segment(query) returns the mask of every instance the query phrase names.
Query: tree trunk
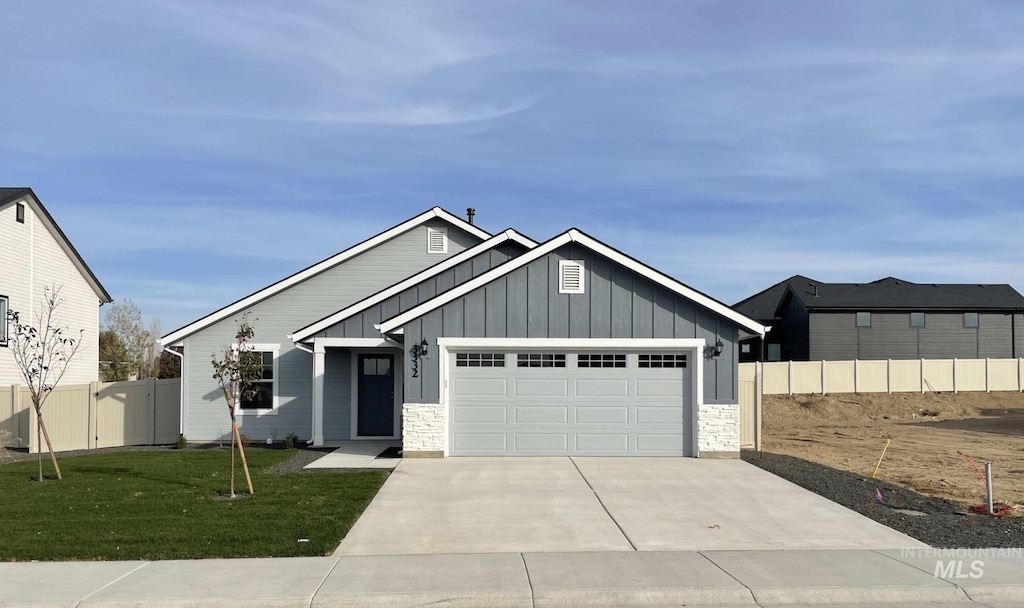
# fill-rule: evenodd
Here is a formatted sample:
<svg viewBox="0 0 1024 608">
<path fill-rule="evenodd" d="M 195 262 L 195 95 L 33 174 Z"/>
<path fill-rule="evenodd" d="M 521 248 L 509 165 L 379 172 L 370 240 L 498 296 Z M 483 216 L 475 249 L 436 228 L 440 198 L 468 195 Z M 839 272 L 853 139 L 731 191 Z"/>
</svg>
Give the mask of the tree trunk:
<svg viewBox="0 0 1024 608">
<path fill-rule="evenodd" d="M 37 420 L 38 428 L 41 430 L 47 446 L 58 480 L 62 480 L 62 474 L 50 439 L 44 422 L 41 414 L 37 409 Z M 39 481 L 42 481 L 42 475 L 40 471 L 40 477 Z"/>
<path fill-rule="evenodd" d="M 232 430 L 230 446 L 231 456 L 230 460 L 231 464 L 230 471 L 230 498 L 236 498 L 235 489 L 235 445 L 237 433 L 237 427 L 235 421 L 232 419 Z"/>
<path fill-rule="evenodd" d="M 233 426 L 233 430 L 236 435 L 238 443 L 239 451 L 247 483 L 247 485 L 250 496 L 254 496 L 254 490 L 250 474 L 247 463 L 243 445 L 241 439 L 238 435 L 237 425 Z"/>
</svg>

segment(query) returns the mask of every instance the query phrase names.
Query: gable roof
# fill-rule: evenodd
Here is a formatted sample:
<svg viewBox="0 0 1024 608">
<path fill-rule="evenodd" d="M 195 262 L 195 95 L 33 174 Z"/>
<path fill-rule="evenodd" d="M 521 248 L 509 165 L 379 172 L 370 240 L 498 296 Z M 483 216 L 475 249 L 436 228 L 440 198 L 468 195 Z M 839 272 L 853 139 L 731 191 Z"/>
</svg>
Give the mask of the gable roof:
<svg viewBox="0 0 1024 608">
<path fill-rule="evenodd" d="M 290 336 L 294 342 L 300 342 L 329 327 L 345 320 L 419 283 L 437 275 L 484 252 L 510 240 L 518 243 L 529 249 L 536 248 L 537 243 L 510 228 L 471 248 L 467 249 L 404 280 L 297 331 Z"/>
<path fill-rule="evenodd" d="M 800 300 L 808 310 L 938 310 L 975 311 L 989 310 L 1012 311 L 1024 310 L 1024 297 L 1008 284 L 919 284 L 888 277 L 868 284 L 845 283 L 816 283 L 812 285 L 790 284 L 789 293 Z"/>
<path fill-rule="evenodd" d="M 304 269 L 215 311 L 162 337 L 160 341 L 164 347 L 175 345 L 185 338 L 257 303 L 344 262 L 422 224 L 427 221 L 436 218 L 443 220 L 483 240 L 490 238 L 491 234 L 437 206 L 382 232 L 343 251 Z"/>
<path fill-rule="evenodd" d="M 775 313 L 787 291 L 789 284 L 803 285 L 820 283 L 816 280 L 800 275 L 794 275 L 733 305 L 732 308 L 749 317 L 761 321 L 768 321 L 775 318 Z"/>
<path fill-rule="evenodd" d="M 529 251 L 459 286 L 449 290 L 423 303 L 380 324 L 381 334 L 391 332 L 411 321 L 542 257 L 571 242 L 580 244 L 603 256 L 696 303 L 736 323 L 744 328 L 760 335 L 765 335 L 767 328 L 718 301 L 589 236 L 576 228 L 572 228 Z"/>
<path fill-rule="evenodd" d="M 0 191 L 0 207 L 23 200 L 26 201 L 54 237 L 93 290 L 101 303 L 110 303 L 114 301 L 71 242 L 31 188 L 25 187 L 2 187 Z"/>
</svg>

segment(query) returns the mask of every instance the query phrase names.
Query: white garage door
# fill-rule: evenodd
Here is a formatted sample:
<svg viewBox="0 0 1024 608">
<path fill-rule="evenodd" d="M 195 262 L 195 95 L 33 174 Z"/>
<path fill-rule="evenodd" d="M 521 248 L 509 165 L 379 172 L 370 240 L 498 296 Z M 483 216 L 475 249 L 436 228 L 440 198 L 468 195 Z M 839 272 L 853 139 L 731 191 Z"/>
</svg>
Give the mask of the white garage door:
<svg viewBox="0 0 1024 608">
<path fill-rule="evenodd" d="M 665 455 L 680 456 L 689 451 L 687 441 L 689 422 L 689 371 L 686 354 L 673 352 L 621 352 L 509 351 L 477 350 L 449 354 L 450 452 L 453 456 L 488 455 Z"/>
</svg>

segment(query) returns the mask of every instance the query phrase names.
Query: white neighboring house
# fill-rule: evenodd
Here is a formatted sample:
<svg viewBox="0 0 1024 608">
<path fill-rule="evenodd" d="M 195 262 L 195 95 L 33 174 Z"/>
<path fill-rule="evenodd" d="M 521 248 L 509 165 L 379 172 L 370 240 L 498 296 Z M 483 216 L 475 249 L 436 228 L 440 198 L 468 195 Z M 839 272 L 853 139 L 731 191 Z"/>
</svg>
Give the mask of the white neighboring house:
<svg viewBox="0 0 1024 608">
<path fill-rule="evenodd" d="M 24 384 L 8 346 L 11 330 L 6 320 L 7 310 L 21 312 L 23 322 L 29 318 L 34 323 L 44 297 L 44 287 L 59 285 L 64 302 L 58 310 L 59 322 L 74 331 L 84 330 L 84 343 L 61 382 L 66 385 L 97 381 L 98 374 L 99 307 L 112 299 L 41 202 L 30 188 L 0 188 L 0 321 L 0 386 Z"/>
</svg>

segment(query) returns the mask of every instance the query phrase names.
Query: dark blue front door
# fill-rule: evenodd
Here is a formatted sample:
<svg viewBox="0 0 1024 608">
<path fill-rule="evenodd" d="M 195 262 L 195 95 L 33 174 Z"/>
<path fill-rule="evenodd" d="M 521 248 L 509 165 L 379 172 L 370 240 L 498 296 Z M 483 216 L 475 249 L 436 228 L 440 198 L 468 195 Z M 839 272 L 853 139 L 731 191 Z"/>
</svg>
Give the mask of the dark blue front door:
<svg viewBox="0 0 1024 608">
<path fill-rule="evenodd" d="M 394 436 L 394 356 L 389 354 L 364 354 L 358 356 L 358 410 L 357 415 L 358 436 Z"/>
</svg>

